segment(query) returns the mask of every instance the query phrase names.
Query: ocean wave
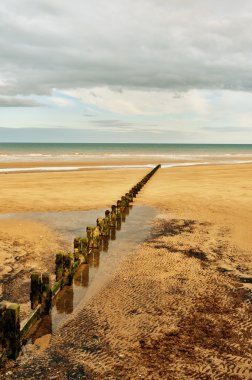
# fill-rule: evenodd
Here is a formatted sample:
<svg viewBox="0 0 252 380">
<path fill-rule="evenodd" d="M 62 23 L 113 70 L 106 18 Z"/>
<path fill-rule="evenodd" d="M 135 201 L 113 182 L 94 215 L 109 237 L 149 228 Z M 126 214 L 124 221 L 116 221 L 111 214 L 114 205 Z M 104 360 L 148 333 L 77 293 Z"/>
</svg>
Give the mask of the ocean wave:
<svg viewBox="0 0 252 380">
<path fill-rule="evenodd" d="M 165 163 L 161 164 L 161 168 L 181 167 L 195 166 L 199 166 L 218 165 L 226 165 L 245 164 L 252 163 L 252 160 L 230 160 L 226 161 L 215 161 L 199 162 L 195 162 L 177 163 L 171 163 L 169 164 Z"/>
<path fill-rule="evenodd" d="M 136 153 L 100 153 L 96 154 L 90 153 L 85 153 L 85 154 L 76 152 L 78 153 L 65 154 L 41 153 L 36 153 L 10 154 L 6 154 L 0 153 L 0 162 L 17 162 L 34 161 L 38 162 L 49 161 L 57 161 L 61 160 L 66 161 L 80 161 L 81 159 L 86 160 L 95 159 L 93 160 L 116 159 L 132 159 L 136 158 L 141 159 L 154 159 L 162 161 L 166 160 L 169 161 L 181 161 L 208 160 L 216 160 L 221 159 L 225 160 L 238 159 L 247 159 L 252 158 L 252 153 L 220 153 L 202 154 L 196 153 L 184 154 L 176 153 L 162 154 L 164 153 L 156 154 L 148 153 L 144 154 Z"/>
</svg>

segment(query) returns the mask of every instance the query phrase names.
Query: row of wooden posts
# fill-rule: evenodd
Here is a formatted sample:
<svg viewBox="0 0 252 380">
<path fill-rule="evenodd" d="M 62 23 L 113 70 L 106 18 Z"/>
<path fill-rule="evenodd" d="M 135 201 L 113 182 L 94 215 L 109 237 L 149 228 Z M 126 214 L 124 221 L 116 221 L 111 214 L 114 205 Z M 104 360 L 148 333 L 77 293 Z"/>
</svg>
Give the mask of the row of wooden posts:
<svg viewBox="0 0 252 380">
<path fill-rule="evenodd" d="M 114 235 L 116 226 L 120 225 L 122 219 L 125 215 L 125 212 L 133 201 L 137 194 L 152 176 L 161 166 L 158 165 L 152 170 L 128 192 L 118 200 L 116 205 L 112 205 L 111 210 L 105 210 L 105 216 L 97 219 L 96 227 L 88 226 L 86 229 L 86 237 L 78 237 L 74 239 L 74 247 L 73 252 L 61 252 L 56 254 L 55 265 L 55 281 L 52 287 L 49 273 L 31 273 L 31 287 L 30 298 L 32 311 L 27 319 L 20 323 L 20 305 L 4 301 L 0 302 L 0 364 L 4 363 L 8 358 L 16 359 L 19 354 L 21 346 L 24 342 L 31 328 L 42 315 L 49 314 L 52 304 L 52 300 L 61 289 L 66 285 L 71 285 L 74 274 L 81 263 L 88 263 L 88 258 L 89 254 L 107 244 L 109 237 Z"/>
</svg>

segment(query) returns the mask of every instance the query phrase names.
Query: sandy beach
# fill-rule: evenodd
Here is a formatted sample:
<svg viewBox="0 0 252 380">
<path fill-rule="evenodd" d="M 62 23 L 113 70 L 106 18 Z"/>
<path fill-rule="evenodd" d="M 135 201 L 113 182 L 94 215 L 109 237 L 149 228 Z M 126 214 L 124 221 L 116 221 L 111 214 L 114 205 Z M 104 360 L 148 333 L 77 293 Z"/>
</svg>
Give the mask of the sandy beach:
<svg viewBox="0 0 252 380">
<path fill-rule="evenodd" d="M 0 279 L 0 380 L 252 380 L 252 80 L 251 41 L 252 1 L 134 1 L 38 1 L 10 0 L 0 4 Z"/>
<path fill-rule="evenodd" d="M 9 363 L 0 378 L 91 379 L 252 379 L 252 322 L 251 317 L 252 239 L 251 164 L 238 165 L 213 165 L 162 169 L 157 172 L 137 197 L 136 204 L 152 206 L 157 209 L 157 216 L 153 223 L 151 237 L 141 245 L 133 255 L 128 256 L 107 284 L 85 304 L 70 316 L 65 326 L 52 337 L 49 347 L 45 351 L 28 344 L 16 363 Z M 73 172 L 1 174 L 0 179 L 0 213 L 20 213 L 28 211 L 63 211 L 96 209 L 108 207 L 149 171 L 149 169 L 129 169 L 93 170 Z M 34 269 L 53 271 L 55 252 L 65 246 L 55 231 L 46 224 L 14 217 L 0 220 L 1 277 L 4 281 L 4 295 L 25 304 L 29 295 L 29 270 Z M 247 277 L 249 282 L 239 281 Z"/>
</svg>

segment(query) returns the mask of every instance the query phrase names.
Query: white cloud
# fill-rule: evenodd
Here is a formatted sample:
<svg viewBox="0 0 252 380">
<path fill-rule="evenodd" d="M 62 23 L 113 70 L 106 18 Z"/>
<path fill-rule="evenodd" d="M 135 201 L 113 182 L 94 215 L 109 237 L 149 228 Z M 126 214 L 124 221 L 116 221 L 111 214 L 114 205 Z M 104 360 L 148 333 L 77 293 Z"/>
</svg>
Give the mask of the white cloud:
<svg viewBox="0 0 252 380">
<path fill-rule="evenodd" d="M 182 93 L 178 96 L 175 92 L 164 90 L 152 90 L 146 91 L 137 89 L 133 90 L 125 89 L 117 92 L 114 88 L 101 87 L 96 87 L 91 89 L 93 90 L 80 88 L 62 91 L 66 94 L 74 97 L 85 103 L 92 104 L 109 111 L 125 115 L 158 115 L 162 114 L 171 115 L 192 113 L 203 114 L 208 114 L 210 111 L 209 103 L 206 98 L 208 92 L 206 91 L 193 90 Z"/>
</svg>

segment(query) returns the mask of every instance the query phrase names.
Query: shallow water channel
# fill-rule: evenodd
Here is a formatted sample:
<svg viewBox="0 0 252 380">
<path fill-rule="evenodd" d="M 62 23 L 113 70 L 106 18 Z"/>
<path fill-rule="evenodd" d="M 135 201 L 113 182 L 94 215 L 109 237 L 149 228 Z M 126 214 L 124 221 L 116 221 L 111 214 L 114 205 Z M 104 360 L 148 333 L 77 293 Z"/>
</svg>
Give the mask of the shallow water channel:
<svg viewBox="0 0 252 380">
<path fill-rule="evenodd" d="M 110 277 L 116 270 L 121 262 L 127 255 L 132 254 L 138 245 L 150 236 L 151 223 L 156 214 L 156 210 L 150 207 L 133 205 L 128 211 L 120 226 L 112 233 L 107 245 L 103 246 L 102 250 L 89 254 L 89 264 L 81 264 L 74 276 L 73 283 L 71 286 L 65 286 L 54 299 L 52 309 L 50 315 L 42 318 L 37 324 L 36 328 L 28 338 L 29 343 L 36 343 L 40 346 L 47 346 L 48 338 L 53 333 L 66 321 L 76 308 L 80 308 L 108 281 Z M 68 243 L 73 241 L 74 237 L 83 235 L 87 225 L 94 225 L 98 216 L 104 216 L 104 210 L 90 210 L 92 211 L 60 212 L 32 213 L 23 213 L 19 215 L 22 219 L 27 218 L 43 222 L 50 226 Z M 43 343 L 43 336 L 45 340 Z"/>
</svg>

